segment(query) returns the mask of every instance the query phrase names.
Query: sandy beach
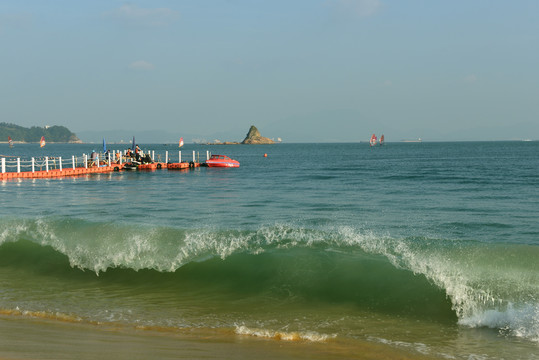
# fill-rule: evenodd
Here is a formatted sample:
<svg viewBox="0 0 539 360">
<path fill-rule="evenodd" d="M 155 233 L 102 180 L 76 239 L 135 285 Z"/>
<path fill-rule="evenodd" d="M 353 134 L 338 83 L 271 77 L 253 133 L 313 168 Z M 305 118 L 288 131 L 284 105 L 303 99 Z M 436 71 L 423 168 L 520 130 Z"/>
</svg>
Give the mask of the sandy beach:
<svg viewBox="0 0 539 360">
<path fill-rule="evenodd" d="M 429 359 L 417 353 L 404 353 L 401 349 L 397 350 L 388 346 L 356 341 L 350 342 L 331 340 L 322 342 L 292 341 L 263 338 L 235 334 L 233 330 L 197 329 L 176 330 L 164 329 L 132 328 L 121 326 L 74 323 L 13 315 L 1 315 L 0 320 L 0 359 L 122 359 L 236 359 L 240 358 L 265 359 L 403 359 Z"/>
</svg>

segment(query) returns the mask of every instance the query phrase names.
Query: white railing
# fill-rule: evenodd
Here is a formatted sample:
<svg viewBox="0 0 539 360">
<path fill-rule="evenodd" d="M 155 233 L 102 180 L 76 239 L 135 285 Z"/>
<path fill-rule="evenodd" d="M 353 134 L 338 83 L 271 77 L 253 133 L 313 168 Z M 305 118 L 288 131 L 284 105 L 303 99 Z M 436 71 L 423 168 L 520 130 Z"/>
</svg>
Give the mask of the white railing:
<svg viewBox="0 0 539 360">
<path fill-rule="evenodd" d="M 33 157 L 28 160 L 23 159 L 19 157 L 15 158 L 5 157 L 1 157 L 1 173 L 12 172 L 29 172 L 42 171 L 59 170 L 61 171 L 67 168 L 71 168 L 74 169 L 78 167 L 84 167 L 84 158 L 72 156 L 71 158 L 65 159 L 61 157 L 39 157 L 37 158 Z"/>
<path fill-rule="evenodd" d="M 29 159 L 24 159 L 20 157 L 0 157 L 0 167 L 1 173 L 14 172 L 18 173 L 25 172 L 29 172 L 59 170 L 82 168 L 86 168 L 96 166 L 111 166 L 115 164 L 121 164 L 135 160 L 135 154 L 131 157 L 126 156 L 126 151 L 114 150 L 106 153 L 101 152 L 94 155 L 82 154 L 82 156 L 72 156 L 67 158 L 57 157 L 32 157 Z M 192 156 L 182 156 L 182 151 L 174 152 L 165 151 L 164 155 L 158 154 L 157 155 L 154 150 L 150 151 L 140 152 L 140 159 L 148 154 L 153 162 L 161 162 L 163 158 L 165 163 L 200 162 L 200 153 L 192 150 Z M 211 156 L 210 152 L 206 150 L 206 161 Z"/>
<path fill-rule="evenodd" d="M 178 158 L 171 156 L 167 150 L 165 153 L 165 162 L 168 163 L 175 163 L 190 162 L 188 161 L 182 161 L 182 151 L 178 151 Z M 198 152 L 193 151 L 192 154 L 192 162 L 200 162 L 200 153 Z M 211 154 L 209 151 L 206 151 L 206 160 L 210 159 Z M 173 160 L 177 159 L 177 161 Z"/>
</svg>

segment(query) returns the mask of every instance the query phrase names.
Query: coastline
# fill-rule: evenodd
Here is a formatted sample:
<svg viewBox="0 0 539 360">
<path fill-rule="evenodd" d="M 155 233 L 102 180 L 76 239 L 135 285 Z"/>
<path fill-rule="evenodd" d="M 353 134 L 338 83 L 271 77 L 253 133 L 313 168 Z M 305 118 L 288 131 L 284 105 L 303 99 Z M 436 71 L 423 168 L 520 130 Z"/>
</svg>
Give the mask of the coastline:
<svg viewBox="0 0 539 360">
<path fill-rule="evenodd" d="M 409 352 L 386 345 L 354 340 L 332 340 L 320 342 L 280 340 L 246 335 L 239 335 L 232 329 L 194 328 L 188 329 L 156 328 L 144 328 L 115 324 L 97 324 L 15 315 L 1 314 L 0 319 L 0 359 L 69 359 L 73 358 L 82 359 L 164 359 L 193 358 L 220 359 L 254 358 L 261 359 L 365 359 L 370 360 L 393 359 L 434 359 L 414 352 Z"/>
</svg>

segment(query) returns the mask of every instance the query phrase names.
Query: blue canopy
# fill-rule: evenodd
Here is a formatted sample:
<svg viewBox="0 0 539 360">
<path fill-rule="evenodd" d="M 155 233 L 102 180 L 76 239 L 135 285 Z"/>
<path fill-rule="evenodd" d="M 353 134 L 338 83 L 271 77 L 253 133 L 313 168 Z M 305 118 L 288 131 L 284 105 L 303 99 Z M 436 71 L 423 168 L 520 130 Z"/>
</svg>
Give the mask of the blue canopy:
<svg viewBox="0 0 539 360">
<path fill-rule="evenodd" d="M 103 151 L 105 154 L 107 150 L 105 138 L 103 138 Z"/>
</svg>

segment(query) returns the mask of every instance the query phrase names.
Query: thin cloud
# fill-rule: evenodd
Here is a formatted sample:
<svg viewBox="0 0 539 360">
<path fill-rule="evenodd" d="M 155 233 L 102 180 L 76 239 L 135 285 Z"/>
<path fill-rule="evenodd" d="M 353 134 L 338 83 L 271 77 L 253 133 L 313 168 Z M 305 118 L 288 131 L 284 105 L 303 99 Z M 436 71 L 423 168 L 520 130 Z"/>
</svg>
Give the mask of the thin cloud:
<svg viewBox="0 0 539 360">
<path fill-rule="evenodd" d="M 109 18 L 135 23 L 154 26 L 164 26 L 176 21 L 179 16 L 179 12 L 176 11 L 169 8 L 142 8 L 132 4 L 123 4 L 121 7 L 105 13 L 103 15 Z"/>
<path fill-rule="evenodd" d="M 143 60 L 139 60 L 134 62 L 129 65 L 129 68 L 136 70 L 152 70 L 156 67 L 154 65 L 148 62 Z"/>
<path fill-rule="evenodd" d="M 382 7 L 382 3 L 381 0 L 328 0 L 328 3 L 339 11 L 354 15 L 360 17 L 368 17 L 373 15 L 379 11 Z"/>
</svg>

